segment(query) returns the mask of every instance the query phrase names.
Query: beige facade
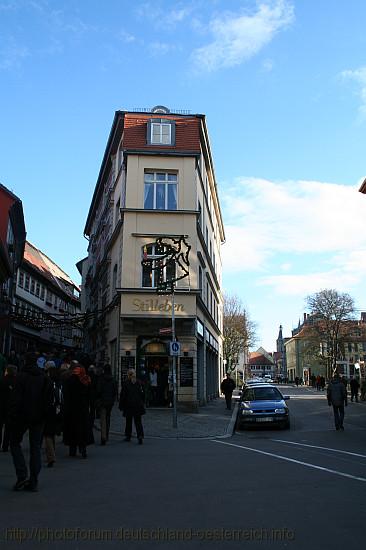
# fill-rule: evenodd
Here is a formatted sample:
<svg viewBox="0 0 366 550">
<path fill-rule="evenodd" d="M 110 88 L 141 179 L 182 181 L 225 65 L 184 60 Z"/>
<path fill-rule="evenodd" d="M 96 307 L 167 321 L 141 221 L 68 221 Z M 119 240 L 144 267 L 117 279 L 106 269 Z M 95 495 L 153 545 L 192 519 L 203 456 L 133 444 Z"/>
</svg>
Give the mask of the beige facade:
<svg viewBox="0 0 366 550">
<path fill-rule="evenodd" d="M 157 291 L 158 277 L 169 278 L 174 270 L 176 278 L 184 273 L 178 263 L 160 270 L 161 254 L 155 243 L 161 236 L 168 245 L 183 237 L 191 248 L 189 254 L 189 276 L 176 281 L 174 297 L 174 314 L 177 339 L 180 343 L 181 355 L 178 361 L 178 402 L 196 406 L 218 395 L 220 379 L 222 375 L 222 340 L 221 245 L 225 238 L 204 115 L 183 115 L 166 112 L 162 113 L 116 112 L 84 232 L 89 239 L 88 257 L 78 264 L 83 274 L 82 302 L 89 313 L 86 334 L 86 351 L 94 354 L 97 360 L 111 362 L 116 378 L 121 382 L 128 366 L 133 366 L 149 390 L 150 373 L 157 372 L 159 388 L 151 398 L 156 405 L 169 405 L 168 378 L 171 372 L 170 343 L 171 335 L 162 329 L 169 329 L 172 321 L 172 295 L 159 295 Z M 171 142 L 149 143 L 151 127 L 159 139 L 158 131 L 170 133 Z"/>
</svg>

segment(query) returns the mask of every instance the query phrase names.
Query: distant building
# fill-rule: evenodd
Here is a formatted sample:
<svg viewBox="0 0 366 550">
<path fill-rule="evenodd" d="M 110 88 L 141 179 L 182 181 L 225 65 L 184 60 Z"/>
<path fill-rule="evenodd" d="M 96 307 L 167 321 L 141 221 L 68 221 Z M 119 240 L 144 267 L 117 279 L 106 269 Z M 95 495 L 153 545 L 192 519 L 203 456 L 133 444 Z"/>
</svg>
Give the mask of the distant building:
<svg viewBox="0 0 366 550">
<path fill-rule="evenodd" d="M 45 351 L 76 348 L 81 349 L 82 345 L 82 333 L 76 322 L 77 316 L 81 314 L 79 288 L 61 268 L 40 250 L 30 243 L 26 241 L 23 259 L 18 269 L 11 318 L 11 347 L 21 354 L 30 349 Z"/>
<path fill-rule="evenodd" d="M 181 267 L 173 260 L 163 265 L 164 248 L 158 248 L 157 239 L 162 237 L 168 244 L 183 236 L 191 248 L 189 254 L 189 276 L 177 281 L 174 307 L 177 338 L 181 347 L 178 371 L 178 402 L 196 406 L 218 395 L 220 379 L 223 375 L 222 346 L 222 291 L 221 245 L 225 238 L 208 132 L 204 115 L 171 112 L 165 107 L 160 106 L 142 112 L 116 111 L 89 211 L 84 232 L 89 241 L 88 256 L 77 264 L 82 277 L 82 302 L 86 313 L 85 351 L 95 354 L 97 360 L 110 362 L 117 380 L 121 381 L 130 366 L 136 367 L 138 376 L 146 381 L 154 369 L 158 374 L 158 402 L 167 404 L 166 392 L 170 366 L 172 295 L 157 295 L 157 288 L 160 282 L 182 274 Z"/>
<path fill-rule="evenodd" d="M 288 339 L 285 343 L 287 363 L 287 369 L 289 381 L 294 381 L 296 377 L 302 378 L 305 384 L 309 383 L 312 375 L 326 376 L 327 370 L 327 345 L 321 338 L 315 329 L 316 325 L 322 322 L 311 316 L 304 313 L 304 319 L 299 324 L 297 328 L 292 331 L 292 338 Z M 366 360 L 366 313 L 362 312 L 359 320 L 347 320 L 342 323 L 342 329 L 343 335 L 339 341 L 339 353 L 337 361 L 337 366 L 338 372 L 348 378 L 351 376 L 359 376 L 358 365 L 364 365 Z"/>
<path fill-rule="evenodd" d="M 18 267 L 22 261 L 26 235 L 22 203 L 20 199 L 4 186 L 0 183 L 0 352 L 7 355 L 10 350 L 11 343 L 10 320 L 11 307 L 14 297 L 16 276 Z"/>
<path fill-rule="evenodd" d="M 257 351 L 249 353 L 249 366 L 250 372 L 252 377 L 259 377 L 259 378 L 269 375 L 274 378 L 276 373 L 274 361 L 272 355 L 266 351 L 262 346 Z"/>
</svg>

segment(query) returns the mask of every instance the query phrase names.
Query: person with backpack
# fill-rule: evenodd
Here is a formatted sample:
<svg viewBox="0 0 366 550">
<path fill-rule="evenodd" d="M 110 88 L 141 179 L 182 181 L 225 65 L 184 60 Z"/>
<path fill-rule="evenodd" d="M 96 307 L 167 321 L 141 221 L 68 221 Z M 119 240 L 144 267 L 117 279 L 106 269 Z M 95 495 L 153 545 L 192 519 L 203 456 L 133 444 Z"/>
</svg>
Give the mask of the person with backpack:
<svg viewBox="0 0 366 550">
<path fill-rule="evenodd" d="M 99 412 L 101 429 L 101 445 L 105 445 L 109 438 L 111 412 L 117 397 L 118 389 L 116 380 L 112 377 L 111 365 L 104 365 L 103 374 L 99 375 L 96 390 L 96 405 Z"/>
<path fill-rule="evenodd" d="M 52 386 L 49 378 L 45 376 L 44 370 L 37 366 L 37 355 L 33 353 L 26 353 L 24 360 L 24 366 L 16 378 L 15 386 L 9 407 L 10 448 L 17 477 L 13 490 L 17 491 L 24 490 L 34 492 L 38 491 L 38 478 L 41 468 L 41 446 L 44 427 L 52 405 Z M 30 449 L 29 454 L 29 477 L 21 445 L 24 435 L 28 431 Z"/>
</svg>

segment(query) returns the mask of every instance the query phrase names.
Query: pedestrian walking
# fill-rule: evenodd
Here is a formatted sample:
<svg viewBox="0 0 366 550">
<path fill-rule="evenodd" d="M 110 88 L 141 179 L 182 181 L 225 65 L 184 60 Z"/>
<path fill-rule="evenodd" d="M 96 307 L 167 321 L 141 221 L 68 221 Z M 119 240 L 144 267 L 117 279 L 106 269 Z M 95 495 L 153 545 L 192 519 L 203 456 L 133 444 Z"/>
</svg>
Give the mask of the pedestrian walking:
<svg viewBox="0 0 366 550">
<path fill-rule="evenodd" d="M 91 381 L 84 368 L 76 361 L 72 361 L 71 366 L 71 374 L 64 379 L 62 388 L 63 394 L 63 441 L 66 446 L 69 446 L 69 456 L 75 457 L 78 449 L 82 457 L 86 460 L 87 456 L 86 447 L 94 442 L 94 438 L 90 421 L 90 387 Z"/>
<path fill-rule="evenodd" d="M 361 396 L 361 401 L 365 401 L 366 399 L 366 380 L 365 378 L 362 382 L 361 387 L 360 398 Z"/>
<path fill-rule="evenodd" d="M 328 405 L 333 407 L 335 426 L 336 430 L 344 430 L 343 422 L 344 420 L 344 407 L 347 406 L 347 392 L 345 386 L 340 377 L 339 374 L 335 374 L 333 378 L 329 384 L 327 389 L 327 393 Z"/>
<path fill-rule="evenodd" d="M 8 362 L 5 356 L 0 352 L 0 379 L 2 378 L 5 372 L 5 369 Z"/>
<path fill-rule="evenodd" d="M 300 380 L 300 379 L 297 375 L 295 378 L 295 383 L 298 388 Z"/>
<path fill-rule="evenodd" d="M 320 387 L 321 391 L 324 391 L 325 390 L 326 382 L 325 378 L 326 377 L 322 376 L 320 378 Z"/>
<path fill-rule="evenodd" d="M 229 373 L 227 371 L 226 376 L 226 377 L 222 382 L 220 388 L 223 395 L 224 393 L 226 404 L 226 409 L 231 411 L 232 395 L 233 392 L 236 387 L 236 385 L 233 379 L 231 378 Z"/>
<path fill-rule="evenodd" d="M 139 445 L 143 443 L 144 433 L 142 423 L 142 417 L 145 413 L 144 398 L 144 392 L 143 387 L 140 381 L 136 379 L 136 373 L 134 369 L 128 369 L 127 378 L 122 387 L 119 403 L 119 408 L 122 412 L 126 420 L 125 427 L 125 441 L 130 441 L 132 434 L 132 421 L 134 421 Z"/>
<path fill-rule="evenodd" d="M 90 386 L 90 396 L 89 413 L 90 423 L 92 427 L 96 418 L 99 418 L 99 413 L 97 405 L 97 391 L 98 383 L 99 379 L 103 372 L 103 365 L 99 363 L 97 366 L 92 364 L 88 367 L 88 371 L 87 371 L 91 381 Z"/>
<path fill-rule="evenodd" d="M 13 392 L 9 410 L 10 448 L 17 477 L 17 480 L 13 488 L 16 492 L 23 489 L 34 492 L 38 490 L 38 478 L 41 468 L 41 445 L 44 425 L 50 411 L 52 392 L 50 381 L 45 375 L 44 370 L 36 366 L 37 356 L 33 353 L 27 353 L 25 357 L 24 365 L 21 371 L 16 377 L 15 387 Z M 28 431 L 29 437 L 30 452 L 29 471 L 30 475 L 28 480 L 28 472 L 21 446 L 24 435 Z"/>
<path fill-rule="evenodd" d="M 44 440 L 47 465 L 48 468 L 53 467 L 56 461 L 56 435 L 60 435 L 62 431 L 62 414 L 61 410 L 62 406 L 62 392 L 59 371 L 53 361 L 47 361 L 45 364 L 45 371 L 51 382 L 52 386 L 52 403 L 49 414 L 44 427 Z"/>
<path fill-rule="evenodd" d="M 8 452 L 9 448 L 10 438 L 9 415 L 12 398 L 12 392 L 14 391 L 15 387 L 17 368 L 15 365 L 8 365 L 5 367 L 4 376 L 0 380 L 0 441 L 2 452 Z"/>
<path fill-rule="evenodd" d="M 357 403 L 358 401 L 358 394 L 360 386 L 359 382 L 356 378 L 352 376 L 350 381 L 351 399 L 352 403 L 353 402 L 354 398 Z"/>
<path fill-rule="evenodd" d="M 105 445 L 109 438 L 111 412 L 117 397 L 118 389 L 116 380 L 112 377 L 111 365 L 104 365 L 103 374 L 99 377 L 96 392 L 96 403 L 100 418 L 101 430 L 101 445 Z"/>
<path fill-rule="evenodd" d="M 316 378 L 316 387 L 317 391 L 320 391 L 321 389 L 321 379 L 320 375 L 317 375 Z"/>
</svg>

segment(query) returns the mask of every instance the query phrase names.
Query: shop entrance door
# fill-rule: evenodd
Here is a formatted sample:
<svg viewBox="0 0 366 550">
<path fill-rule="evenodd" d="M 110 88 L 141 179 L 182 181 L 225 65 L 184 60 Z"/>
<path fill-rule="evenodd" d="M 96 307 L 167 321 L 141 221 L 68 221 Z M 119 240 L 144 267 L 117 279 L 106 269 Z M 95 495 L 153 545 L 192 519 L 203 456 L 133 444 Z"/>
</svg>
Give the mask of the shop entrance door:
<svg viewBox="0 0 366 550">
<path fill-rule="evenodd" d="M 170 405 L 169 382 L 168 383 L 169 375 L 169 356 L 153 356 L 145 355 L 145 362 L 147 375 L 146 394 L 146 402 L 147 406 L 158 407 L 166 407 Z"/>
</svg>

